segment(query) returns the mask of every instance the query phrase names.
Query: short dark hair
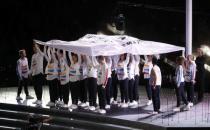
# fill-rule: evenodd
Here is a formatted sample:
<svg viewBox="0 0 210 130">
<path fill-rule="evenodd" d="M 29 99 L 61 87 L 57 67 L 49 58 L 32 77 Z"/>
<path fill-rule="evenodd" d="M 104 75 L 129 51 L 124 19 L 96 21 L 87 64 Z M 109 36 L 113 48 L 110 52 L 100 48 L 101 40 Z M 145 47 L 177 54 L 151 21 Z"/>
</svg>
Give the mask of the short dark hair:
<svg viewBox="0 0 210 130">
<path fill-rule="evenodd" d="M 157 65 L 158 61 L 157 57 L 153 56 L 152 61 L 153 65 Z"/>
<path fill-rule="evenodd" d="M 103 56 L 98 56 L 99 61 L 100 60 L 104 60 L 106 58 Z"/>
<path fill-rule="evenodd" d="M 62 54 L 63 54 L 63 50 L 59 50 L 59 53 Z"/>
</svg>

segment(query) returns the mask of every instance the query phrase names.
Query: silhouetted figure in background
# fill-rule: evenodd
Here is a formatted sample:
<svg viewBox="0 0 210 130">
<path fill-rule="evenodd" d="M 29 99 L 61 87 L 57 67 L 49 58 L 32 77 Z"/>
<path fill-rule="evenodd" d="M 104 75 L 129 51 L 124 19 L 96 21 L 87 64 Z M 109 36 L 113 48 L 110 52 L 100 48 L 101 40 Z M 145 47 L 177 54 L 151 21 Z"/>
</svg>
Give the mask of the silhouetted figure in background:
<svg viewBox="0 0 210 130">
<path fill-rule="evenodd" d="M 204 89 L 205 73 L 205 67 L 204 69 L 205 59 L 206 59 L 204 55 L 202 50 L 200 49 L 202 48 L 198 48 L 197 51 L 198 55 L 195 61 L 196 65 L 197 65 L 196 80 L 196 85 L 198 92 L 198 102 L 202 101 L 203 99 Z"/>
</svg>

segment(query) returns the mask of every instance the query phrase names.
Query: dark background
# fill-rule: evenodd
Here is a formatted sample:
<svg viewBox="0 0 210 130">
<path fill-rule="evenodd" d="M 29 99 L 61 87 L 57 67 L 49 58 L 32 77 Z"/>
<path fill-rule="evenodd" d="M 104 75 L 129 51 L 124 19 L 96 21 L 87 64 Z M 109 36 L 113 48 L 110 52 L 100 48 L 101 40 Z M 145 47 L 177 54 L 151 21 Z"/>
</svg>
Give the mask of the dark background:
<svg viewBox="0 0 210 130">
<path fill-rule="evenodd" d="M 32 39 L 38 39 L 44 41 L 53 39 L 68 40 L 75 40 L 88 33 L 95 33 L 104 28 L 105 23 L 110 22 L 120 13 L 123 13 L 126 19 L 126 32 L 127 34 L 141 39 L 158 41 L 181 46 L 185 46 L 185 0 L 114 0 L 110 1 L 108 0 L 104 1 L 98 0 L 99 1 L 87 0 L 50 0 L 8 0 L 6 1 L 2 1 L 0 5 L 0 53 L 1 57 L 0 68 L 0 86 L 15 86 L 17 82 L 15 70 L 16 62 L 18 58 L 18 50 L 24 48 L 27 50 L 27 56 L 30 61 L 32 54 Z M 193 0 L 193 47 L 194 51 L 200 44 L 209 44 L 210 38 L 210 0 Z"/>
</svg>

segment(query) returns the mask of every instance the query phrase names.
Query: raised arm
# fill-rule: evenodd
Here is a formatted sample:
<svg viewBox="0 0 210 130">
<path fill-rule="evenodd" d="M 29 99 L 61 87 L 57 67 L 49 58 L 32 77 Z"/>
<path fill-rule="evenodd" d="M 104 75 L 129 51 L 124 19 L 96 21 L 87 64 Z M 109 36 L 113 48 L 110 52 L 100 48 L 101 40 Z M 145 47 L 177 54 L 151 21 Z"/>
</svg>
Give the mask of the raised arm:
<svg viewBox="0 0 210 130">
<path fill-rule="evenodd" d="M 66 55 L 66 51 L 64 49 L 63 51 L 63 56 L 64 60 L 68 61 L 67 60 Z"/>
<path fill-rule="evenodd" d="M 91 64 L 90 56 L 85 55 L 86 61 L 88 66 L 89 65 Z"/>
<path fill-rule="evenodd" d="M 53 60 L 56 61 L 57 61 L 55 54 L 56 52 L 55 53 L 55 48 L 51 48 L 50 51 L 51 49 L 51 55 Z"/>
<path fill-rule="evenodd" d="M 140 62 L 140 56 L 138 55 L 134 55 L 135 61 L 135 62 L 139 64 Z"/>
<path fill-rule="evenodd" d="M 44 54 L 46 55 L 46 59 L 49 63 L 50 58 L 51 60 L 50 48 L 49 46 L 46 53 L 46 46 L 44 46 Z"/>
<path fill-rule="evenodd" d="M 35 46 L 38 52 L 41 56 L 45 57 L 46 60 L 48 60 L 48 59 L 47 55 L 42 52 L 37 44 L 35 44 Z M 45 45 L 44 48 L 45 50 Z"/>
<path fill-rule="evenodd" d="M 125 64 L 128 64 L 130 59 L 130 55 L 132 55 L 127 53 L 125 61 Z"/>
<path fill-rule="evenodd" d="M 97 67 L 99 64 L 95 56 L 90 57 L 92 58 L 92 62 L 94 67 Z"/>
<path fill-rule="evenodd" d="M 78 54 L 78 63 L 81 64 L 82 63 L 81 56 L 82 55 Z"/>
<path fill-rule="evenodd" d="M 109 56 L 106 57 L 106 62 L 109 68 L 110 67 L 112 66 L 112 58 Z"/>
<path fill-rule="evenodd" d="M 135 63 L 134 55 L 130 54 L 130 56 L 132 63 L 131 61 L 132 64 Z"/>
<path fill-rule="evenodd" d="M 71 52 L 69 50 L 68 55 L 69 53 L 69 58 L 72 65 L 74 63 L 73 60 Z"/>
</svg>

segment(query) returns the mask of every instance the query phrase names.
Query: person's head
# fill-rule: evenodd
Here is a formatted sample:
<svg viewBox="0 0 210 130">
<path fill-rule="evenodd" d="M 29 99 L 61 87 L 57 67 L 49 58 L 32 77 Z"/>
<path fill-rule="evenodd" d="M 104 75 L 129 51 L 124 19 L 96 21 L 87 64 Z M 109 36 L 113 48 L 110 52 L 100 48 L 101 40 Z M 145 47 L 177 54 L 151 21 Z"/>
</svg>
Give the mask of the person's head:
<svg viewBox="0 0 210 130">
<path fill-rule="evenodd" d="M 201 48 L 197 48 L 197 55 L 199 56 L 203 56 L 203 50 Z"/>
<path fill-rule="evenodd" d="M 76 63 L 78 62 L 78 55 L 74 53 L 71 53 L 73 62 Z"/>
<path fill-rule="evenodd" d="M 86 58 L 85 59 L 85 55 L 81 55 L 81 61 L 84 62 Z"/>
<path fill-rule="evenodd" d="M 176 61 L 177 65 L 184 65 L 185 58 L 182 56 L 180 56 L 176 58 Z"/>
<path fill-rule="evenodd" d="M 192 55 L 187 55 L 187 57 L 186 57 L 188 62 L 190 62 L 194 61 L 194 56 Z"/>
<path fill-rule="evenodd" d="M 153 56 L 155 57 L 152 57 L 152 63 L 153 65 L 157 65 L 158 61 L 157 57 Z"/>
<path fill-rule="evenodd" d="M 19 50 L 19 54 L 20 58 L 22 58 L 26 57 L 26 53 L 25 49 L 21 49 L 23 50 Z"/>
<path fill-rule="evenodd" d="M 58 57 L 58 58 L 62 58 L 63 56 L 63 50 L 59 50 Z"/>
<path fill-rule="evenodd" d="M 121 54 L 120 57 L 120 61 L 124 61 L 126 58 L 126 54 Z"/>
<path fill-rule="evenodd" d="M 34 42 L 33 45 L 33 52 L 36 53 L 37 53 L 38 50 L 36 49 L 40 46 L 38 44 Z"/>
<path fill-rule="evenodd" d="M 147 55 L 148 62 L 151 62 L 153 58 L 153 55 Z M 156 57 L 156 59 L 157 59 L 157 58 Z"/>
<path fill-rule="evenodd" d="M 98 62 L 101 64 L 105 63 L 105 57 L 103 56 L 98 56 Z"/>
</svg>

